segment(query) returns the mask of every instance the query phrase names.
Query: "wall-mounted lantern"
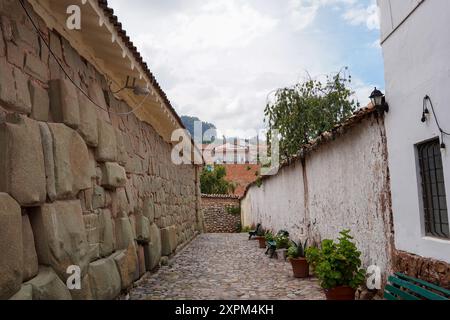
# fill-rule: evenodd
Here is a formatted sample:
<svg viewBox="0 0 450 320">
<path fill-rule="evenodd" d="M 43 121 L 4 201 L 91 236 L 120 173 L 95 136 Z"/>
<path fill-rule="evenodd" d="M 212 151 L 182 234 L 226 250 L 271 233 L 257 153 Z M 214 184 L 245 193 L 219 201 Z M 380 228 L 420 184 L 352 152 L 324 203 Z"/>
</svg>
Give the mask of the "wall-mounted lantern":
<svg viewBox="0 0 450 320">
<path fill-rule="evenodd" d="M 372 103 L 375 107 L 380 113 L 387 112 L 389 112 L 389 105 L 386 103 L 385 96 L 382 92 L 375 87 L 374 91 L 371 94 L 370 98 Z"/>
</svg>

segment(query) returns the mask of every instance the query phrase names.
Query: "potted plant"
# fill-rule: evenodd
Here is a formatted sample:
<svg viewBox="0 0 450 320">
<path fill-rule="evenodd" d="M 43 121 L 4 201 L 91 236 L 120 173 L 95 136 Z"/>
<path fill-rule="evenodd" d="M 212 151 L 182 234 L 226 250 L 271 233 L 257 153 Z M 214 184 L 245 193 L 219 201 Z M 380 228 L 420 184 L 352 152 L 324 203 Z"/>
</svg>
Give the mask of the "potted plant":
<svg viewBox="0 0 450 320">
<path fill-rule="evenodd" d="M 308 248 L 306 254 L 307 260 L 314 268 L 315 274 L 318 278 L 322 287 L 325 291 L 327 300 L 354 300 L 356 289 L 365 281 L 365 270 L 361 268 L 360 251 L 358 251 L 353 239 L 350 235 L 350 230 L 344 230 L 341 233 L 337 243 L 332 240 L 324 240 L 321 245 L 321 248 Z"/>
<path fill-rule="evenodd" d="M 286 231 L 280 231 L 277 235 L 274 240 L 275 240 L 277 252 L 278 259 L 285 261 L 287 256 L 287 251 L 290 246 L 290 242 L 289 233 Z"/>
<path fill-rule="evenodd" d="M 259 242 L 259 247 L 263 249 L 266 248 L 266 243 L 274 240 L 274 236 L 272 232 L 271 231 L 267 231 L 263 237 L 258 238 Z"/>
<path fill-rule="evenodd" d="M 306 254 L 308 239 L 302 244 L 301 240 L 299 244 L 292 241 L 287 253 L 289 260 L 291 263 L 295 279 L 296 278 L 305 278 L 309 277 L 309 264 L 305 256 Z"/>
</svg>

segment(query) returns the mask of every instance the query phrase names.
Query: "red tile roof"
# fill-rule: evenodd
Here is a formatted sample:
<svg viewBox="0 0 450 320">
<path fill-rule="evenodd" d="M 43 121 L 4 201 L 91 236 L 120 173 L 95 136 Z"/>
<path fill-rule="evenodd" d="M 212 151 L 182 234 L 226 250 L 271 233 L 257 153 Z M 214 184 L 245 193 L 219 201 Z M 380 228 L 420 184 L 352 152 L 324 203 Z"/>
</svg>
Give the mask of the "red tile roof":
<svg viewBox="0 0 450 320">
<path fill-rule="evenodd" d="M 250 164 L 228 164 L 223 166 L 227 169 L 226 170 L 227 174 L 225 178 L 228 182 L 236 183 L 236 189 L 234 195 L 241 197 L 243 196 L 248 185 L 256 181 L 258 177 L 257 174 L 260 168 L 260 165 Z"/>
</svg>

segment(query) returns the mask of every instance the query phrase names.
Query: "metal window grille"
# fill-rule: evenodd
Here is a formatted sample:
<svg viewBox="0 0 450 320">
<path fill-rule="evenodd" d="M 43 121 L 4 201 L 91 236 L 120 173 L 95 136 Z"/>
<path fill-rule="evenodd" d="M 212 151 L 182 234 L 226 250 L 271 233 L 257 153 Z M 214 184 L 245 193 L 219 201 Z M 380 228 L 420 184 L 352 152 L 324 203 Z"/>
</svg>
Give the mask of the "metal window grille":
<svg viewBox="0 0 450 320">
<path fill-rule="evenodd" d="M 425 230 L 427 236 L 432 236 L 442 238 L 450 238 L 449 225 L 449 220 L 447 208 L 446 195 L 440 144 L 439 139 L 435 139 L 418 145 L 418 153 L 420 168 L 422 188 L 424 212 Z"/>
</svg>

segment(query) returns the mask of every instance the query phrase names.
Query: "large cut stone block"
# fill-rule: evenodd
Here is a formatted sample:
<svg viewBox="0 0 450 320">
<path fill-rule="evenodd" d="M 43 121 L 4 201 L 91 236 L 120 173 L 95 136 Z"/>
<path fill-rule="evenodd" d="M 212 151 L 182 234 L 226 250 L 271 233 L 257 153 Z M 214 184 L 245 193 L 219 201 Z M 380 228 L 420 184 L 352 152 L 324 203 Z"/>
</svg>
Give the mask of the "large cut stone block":
<svg viewBox="0 0 450 320">
<path fill-rule="evenodd" d="M 23 276 L 23 250 L 22 225 L 21 209 L 17 202 L 8 195 L 4 193 L 0 193 L 0 300 L 8 299 L 20 290 Z"/>
<path fill-rule="evenodd" d="M 102 185 L 107 188 L 113 189 L 126 186 L 127 179 L 125 169 L 116 163 L 107 162 L 102 165 Z"/>
<path fill-rule="evenodd" d="M 114 226 L 113 221 L 110 210 L 106 209 L 101 212 L 99 217 L 100 231 L 100 253 L 102 257 L 109 256 L 115 249 L 116 244 L 115 237 Z"/>
<path fill-rule="evenodd" d="M 174 252 L 177 246 L 177 239 L 176 228 L 175 226 L 171 226 L 166 228 L 161 229 L 162 254 L 164 256 L 168 256 Z"/>
<path fill-rule="evenodd" d="M 49 98 L 48 91 L 42 88 L 41 86 L 30 81 L 29 84 L 31 98 L 32 106 L 31 117 L 38 121 L 42 121 L 47 122 L 49 118 L 50 102 Z"/>
<path fill-rule="evenodd" d="M 31 112 L 31 102 L 30 93 L 27 86 L 28 78 L 18 69 L 15 70 L 10 64 L 8 64 L 4 58 L 0 58 L 0 104 L 13 111 L 28 114 Z"/>
<path fill-rule="evenodd" d="M 80 123 L 78 129 L 79 132 L 89 146 L 96 147 L 98 146 L 98 130 L 96 106 L 83 94 L 79 93 L 78 96 L 79 101 Z"/>
<path fill-rule="evenodd" d="M 23 282 L 27 281 L 31 279 L 37 275 L 39 270 L 37 253 L 36 253 L 34 237 L 30 221 L 28 215 L 22 215 L 22 224 L 23 246 Z"/>
<path fill-rule="evenodd" d="M 150 241 L 150 223 L 148 219 L 142 213 L 136 215 L 136 233 L 137 239 Z"/>
<path fill-rule="evenodd" d="M 117 146 L 115 132 L 114 128 L 106 122 L 98 119 L 98 145 L 96 151 L 96 159 L 100 162 L 115 162 L 117 157 Z"/>
<path fill-rule="evenodd" d="M 43 150 L 44 156 L 45 169 L 46 177 L 46 184 L 47 192 L 48 196 L 51 201 L 55 201 L 57 197 L 56 191 L 55 164 L 54 159 L 53 140 L 52 135 L 48 126 L 46 123 L 41 123 L 39 124 Z"/>
<path fill-rule="evenodd" d="M 29 284 L 24 284 L 26 285 L 22 285 L 20 290 L 14 296 L 10 298 L 10 300 L 25 301 L 33 300 L 33 289 L 31 285 Z"/>
<path fill-rule="evenodd" d="M 52 204 L 45 204 L 30 215 L 31 222 L 34 234 L 39 263 L 42 265 L 51 266 L 56 272 L 60 278 L 66 281 L 68 277 L 67 268 L 72 265 L 80 266 L 83 277 L 86 273 L 90 257 L 89 246 L 83 220 L 81 205 L 79 200 L 72 201 L 56 202 Z"/>
<path fill-rule="evenodd" d="M 149 244 L 145 248 L 145 257 L 146 267 L 147 271 L 151 271 L 157 267 L 161 258 L 162 247 L 160 230 L 157 225 L 153 223 L 150 226 L 150 240 Z"/>
<path fill-rule="evenodd" d="M 92 178 L 95 177 L 95 163 L 89 156 L 88 148 L 79 134 L 75 131 L 62 124 L 48 124 L 52 134 L 55 184 L 56 195 L 58 199 L 74 198 L 80 190 L 88 189 L 92 187 Z M 47 152 L 51 152 L 51 150 L 44 150 Z M 43 143 L 48 145 L 48 142 Z M 47 138 L 43 136 L 44 140 Z"/>
<path fill-rule="evenodd" d="M 67 79 L 59 79 L 55 80 L 51 80 L 49 83 L 50 87 L 49 91 L 50 99 L 50 108 L 53 121 L 65 124 L 74 129 L 78 128 L 80 121 L 79 107 L 77 91 L 76 87 Z"/>
<path fill-rule="evenodd" d="M 62 282 L 51 268 L 45 267 L 40 267 L 38 276 L 27 282 L 26 285 L 31 285 L 33 293 L 33 300 L 72 300 L 71 295 L 65 283 Z"/>
<path fill-rule="evenodd" d="M 128 213 L 131 211 L 126 192 L 124 188 L 119 188 L 115 190 L 115 192 L 111 194 L 112 196 L 112 213 L 114 218 L 121 217 L 128 217 Z"/>
<path fill-rule="evenodd" d="M 82 278 L 81 283 L 81 289 L 77 289 L 69 290 L 73 300 L 79 300 L 84 301 L 93 299 L 92 292 L 90 284 L 90 279 L 88 273 L 86 276 Z"/>
<path fill-rule="evenodd" d="M 89 267 L 89 276 L 92 293 L 94 300 L 112 300 L 116 298 L 120 293 L 121 289 L 121 279 L 115 261 L 111 257 L 105 259 L 99 260 L 90 264 Z"/>
<path fill-rule="evenodd" d="M 115 224 L 116 246 L 118 250 L 127 249 L 131 243 L 134 245 L 134 240 L 132 226 L 129 218 L 120 218 L 116 220 Z"/>
<path fill-rule="evenodd" d="M 122 250 L 117 253 L 113 255 L 114 260 L 116 263 L 119 273 L 121 277 L 121 285 L 123 290 L 130 288 L 133 283 L 134 278 L 137 270 L 137 266 L 138 260 L 136 251 L 134 246 L 130 245 L 127 250 Z"/>
<path fill-rule="evenodd" d="M 83 217 L 85 229 L 86 230 L 87 240 L 89 245 L 90 257 L 90 261 L 94 261 L 100 258 L 100 236 L 99 215 L 97 214 L 84 214 Z"/>
<path fill-rule="evenodd" d="M 16 114 L 11 114 L 6 117 L 6 122 L 0 124 L 0 192 L 4 192 L 8 193 L 22 206 L 33 206 L 44 202 L 46 198 L 46 181 L 45 174 L 44 159 L 40 133 L 38 122 Z"/>
<path fill-rule="evenodd" d="M 125 166 L 127 162 L 128 156 L 126 150 L 125 144 L 125 140 L 121 131 L 115 128 L 117 147 L 117 162 L 123 166 Z"/>
</svg>

